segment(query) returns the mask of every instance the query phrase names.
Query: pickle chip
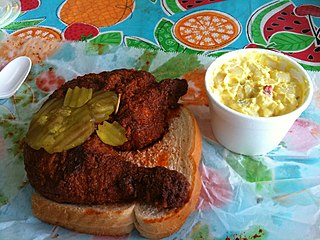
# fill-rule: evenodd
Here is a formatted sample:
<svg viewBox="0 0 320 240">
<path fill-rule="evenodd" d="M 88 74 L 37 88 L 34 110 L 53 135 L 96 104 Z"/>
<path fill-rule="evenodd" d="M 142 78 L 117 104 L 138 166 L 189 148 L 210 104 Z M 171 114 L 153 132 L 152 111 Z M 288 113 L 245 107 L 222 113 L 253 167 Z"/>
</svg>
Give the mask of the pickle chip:
<svg viewBox="0 0 320 240">
<path fill-rule="evenodd" d="M 85 88 L 80 88 L 77 86 L 73 89 L 69 88 L 64 99 L 64 106 L 75 107 L 73 108 L 81 107 L 87 103 L 92 97 L 93 90 L 90 88 L 91 89 Z"/>
<path fill-rule="evenodd" d="M 124 128 L 117 122 L 110 123 L 105 121 L 104 120 L 103 124 L 98 125 L 98 130 L 96 130 L 97 134 L 101 141 L 105 143 L 106 144 L 113 146 L 119 146 L 124 144 L 127 140 L 126 136 L 125 135 L 126 132 Z"/>
<path fill-rule="evenodd" d="M 26 143 L 33 148 L 37 150 L 43 148 L 49 153 L 62 152 L 80 145 L 85 142 L 94 131 L 96 123 L 100 123 L 108 119 L 110 115 L 114 112 L 117 104 L 117 94 L 111 91 L 98 91 L 93 93 L 92 89 L 75 87 L 74 89 L 69 88 L 64 99 L 62 98 L 56 98 L 48 100 L 32 118 L 26 137 Z M 127 140 L 125 136 L 125 129 L 117 122 L 112 123 L 104 122 L 103 125 L 99 125 L 97 131 L 99 138 L 105 143 L 114 146 L 122 145 Z"/>
<path fill-rule="evenodd" d="M 90 109 L 96 122 L 102 122 L 108 119 L 111 113 L 112 114 L 115 110 L 115 109 L 117 102 L 117 96 L 115 92 L 109 91 L 98 91 L 94 93 L 92 98 L 88 103 Z"/>
<path fill-rule="evenodd" d="M 34 117 L 31 123 L 26 137 L 26 141 L 28 145 L 37 150 L 44 148 L 48 153 L 61 152 L 72 148 L 82 144 L 94 131 L 94 121 L 91 116 L 89 108 L 85 105 L 79 108 L 72 108 L 68 106 L 63 106 L 63 99 L 54 99 L 47 102 Z"/>
</svg>

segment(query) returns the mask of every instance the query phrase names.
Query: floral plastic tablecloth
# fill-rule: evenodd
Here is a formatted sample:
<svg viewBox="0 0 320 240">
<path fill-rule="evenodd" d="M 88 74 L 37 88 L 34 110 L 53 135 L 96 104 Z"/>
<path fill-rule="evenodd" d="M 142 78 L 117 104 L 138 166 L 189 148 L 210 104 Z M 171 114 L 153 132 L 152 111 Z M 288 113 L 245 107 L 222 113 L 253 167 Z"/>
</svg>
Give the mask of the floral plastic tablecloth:
<svg viewBox="0 0 320 240">
<path fill-rule="evenodd" d="M 31 117 L 50 93 L 66 81 L 85 73 L 124 68 L 148 70 L 158 79 L 182 77 L 189 81 L 189 90 L 182 100 L 196 115 L 203 135 L 203 150 L 200 168 L 202 179 L 202 190 L 197 207 L 180 230 L 168 239 L 273 239 L 320 239 L 320 0 L 280 0 L 276 1 L 254 0 L 243 1 L 232 0 L 106 0 L 93 2 L 82 0 L 21 0 L 21 15 L 12 23 L 1 29 L 0 59 L 1 67 L 16 56 L 27 55 L 33 60 L 33 66 L 28 77 L 14 97 L 0 100 L 0 239 L 109 239 L 109 237 L 89 236 L 42 223 L 32 215 L 30 200 L 32 189 L 26 179 L 21 151 L 21 144 Z M 268 154 L 259 156 L 243 156 L 228 151 L 215 141 L 210 129 L 207 102 L 203 84 L 205 70 L 216 57 L 228 51 L 249 47 L 268 48 L 288 54 L 301 64 L 309 73 L 315 86 L 314 98 L 310 106 L 295 123 L 278 147 Z M 129 235 L 118 239 L 139 239 L 140 235 L 136 230 Z"/>
</svg>

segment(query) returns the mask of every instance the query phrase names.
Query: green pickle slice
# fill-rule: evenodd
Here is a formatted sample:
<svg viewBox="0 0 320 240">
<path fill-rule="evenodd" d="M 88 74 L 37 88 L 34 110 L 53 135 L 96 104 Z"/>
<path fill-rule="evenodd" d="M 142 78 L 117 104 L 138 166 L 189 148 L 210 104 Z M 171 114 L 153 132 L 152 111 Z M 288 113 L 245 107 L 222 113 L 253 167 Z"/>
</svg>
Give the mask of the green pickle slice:
<svg viewBox="0 0 320 240">
<path fill-rule="evenodd" d="M 61 152 L 78 146 L 85 142 L 94 131 L 96 123 L 102 122 L 108 119 L 110 114 L 114 113 L 117 102 L 117 95 L 111 91 L 98 91 L 93 93 L 92 89 L 89 89 L 77 87 L 73 89 L 68 89 L 67 93 L 64 99 L 60 98 L 56 98 L 48 100 L 33 117 L 30 124 L 28 132 L 26 136 L 26 141 L 28 145 L 37 150 L 44 148 L 48 153 Z M 122 145 L 127 140 L 125 136 L 125 129 L 117 122 L 111 123 L 106 122 L 98 126 L 97 134 L 104 143 L 114 146 Z"/>
<path fill-rule="evenodd" d="M 80 145 L 85 142 L 94 131 L 94 126 L 95 128 L 94 122 L 90 115 L 90 110 L 85 106 L 73 110 L 69 116 L 65 118 L 63 123 L 60 128 L 57 135 L 55 133 L 54 143 L 50 145 L 51 141 L 48 141 L 49 145 L 44 147 L 48 152 L 61 152 L 75 147 Z"/>
<path fill-rule="evenodd" d="M 94 93 L 92 98 L 88 103 L 89 106 L 94 118 L 97 123 L 102 122 L 106 120 L 108 120 L 110 114 L 112 114 L 115 110 L 115 109 L 117 102 L 117 94 L 111 91 L 98 91 Z"/>
<path fill-rule="evenodd" d="M 41 147 L 41 143 L 44 137 L 46 137 L 46 136 L 49 131 L 48 127 L 52 125 L 57 124 L 57 122 L 61 120 L 61 117 L 56 119 L 52 119 L 53 114 L 56 114 L 58 109 L 60 109 L 63 105 L 63 99 L 51 99 L 43 105 L 41 109 L 36 113 L 31 121 L 28 132 L 27 131 L 26 139 L 27 143 L 32 147 L 36 149 L 40 149 Z"/>
<path fill-rule="evenodd" d="M 80 107 L 81 107 L 87 103 L 92 97 L 93 90 L 90 88 L 91 89 L 84 88 L 80 88 L 77 86 L 73 89 L 69 88 L 64 99 L 64 106 L 75 107 L 75 108 Z"/>
<path fill-rule="evenodd" d="M 31 122 L 26 138 L 26 142 L 33 148 L 37 150 L 44 148 L 48 153 L 61 152 L 79 145 L 86 141 L 86 140 L 94 131 L 94 122 L 91 116 L 90 111 L 87 106 L 82 106 L 84 107 L 74 109 L 67 106 L 63 106 L 63 99 L 54 99 L 45 104 L 43 109 L 41 109 L 41 116 L 38 116 L 39 112 L 34 116 L 36 116 Z M 57 107 L 53 109 L 45 105 L 55 106 Z"/>
<path fill-rule="evenodd" d="M 104 120 L 103 124 L 98 125 L 98 130 L 96 130 L 97 134 L 101 141 L 105 143 L 106 144 L 113 146 L 119 146 L 123 144 L 127 141 L 127 139 L 125 135 L 125 129 L 117 122 L 110 123 L 105 121 Z"/>
</svg>

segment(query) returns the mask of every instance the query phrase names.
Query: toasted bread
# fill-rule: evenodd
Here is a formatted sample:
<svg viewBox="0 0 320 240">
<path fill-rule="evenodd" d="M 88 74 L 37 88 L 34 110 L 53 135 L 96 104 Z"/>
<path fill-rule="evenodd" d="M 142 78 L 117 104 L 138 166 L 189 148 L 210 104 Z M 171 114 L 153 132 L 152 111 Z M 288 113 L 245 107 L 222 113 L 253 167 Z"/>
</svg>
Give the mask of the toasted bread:
<svg viewBox="0 0 320 240">
<path fill-rule="evenodd" d="M 177 115 L 171 118 L 168 132 L 165 135 L 160 141 L 145 149 L 137 151 L 129 156 L 127 160 L 142 164 L 137 158 L 149 159 L 161 152 L 166 152 L 167 158 L 165 162 L 165 167 L 182 173 L 188 180 L 191 187 L 189 200 L 183 207 L 176 209 L 159 210 L 155 207 L 144 205 L 140 203 L 126 204 L 114 204 L 91 206 L 86 205 L 64 204 L 58 203 L 45 198 L 38 193 L 34 193 L 32 197 L 32 210 L 35 216 L 47 223 L 60 226 L 80 232 L 97 235 L 109 235 L 116 236 L 128 234 L 135 228 L 139 231 L 142 236 L 152 239 L 157 239 L 167 237 L 179 230 L 195 207 L 200 193 L 201 185 L 198 167 L 201 157 L 201 151 L 202 147 L 200 130 L 192 113 L 186 108 L 182 106 L 177 110 Z"/>
</svg>

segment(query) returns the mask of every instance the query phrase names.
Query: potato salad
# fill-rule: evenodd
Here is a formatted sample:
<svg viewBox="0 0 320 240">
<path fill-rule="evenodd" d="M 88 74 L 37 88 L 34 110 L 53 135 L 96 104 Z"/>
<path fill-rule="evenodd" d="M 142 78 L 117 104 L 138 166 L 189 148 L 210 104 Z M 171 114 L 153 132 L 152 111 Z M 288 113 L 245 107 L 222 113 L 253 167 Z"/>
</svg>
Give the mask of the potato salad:
<svg viewBox="0 0 320 240">
<path fill-rule="evenodd" d="M 214 94 L 219 100 L 223 104 L 241 113 L 252 116 L 267 117 L 277 116 L 289 113 L 297 108 L 303 103 L 308 87 L 307 81 L 298 71 L 295 67 L 280 57 L 271 54 L 267 55 L 255 51 L 249 54 L 240 55 L 216 67 L 213 74 L 213 82 L 212 90 Z"/>
</svg>

